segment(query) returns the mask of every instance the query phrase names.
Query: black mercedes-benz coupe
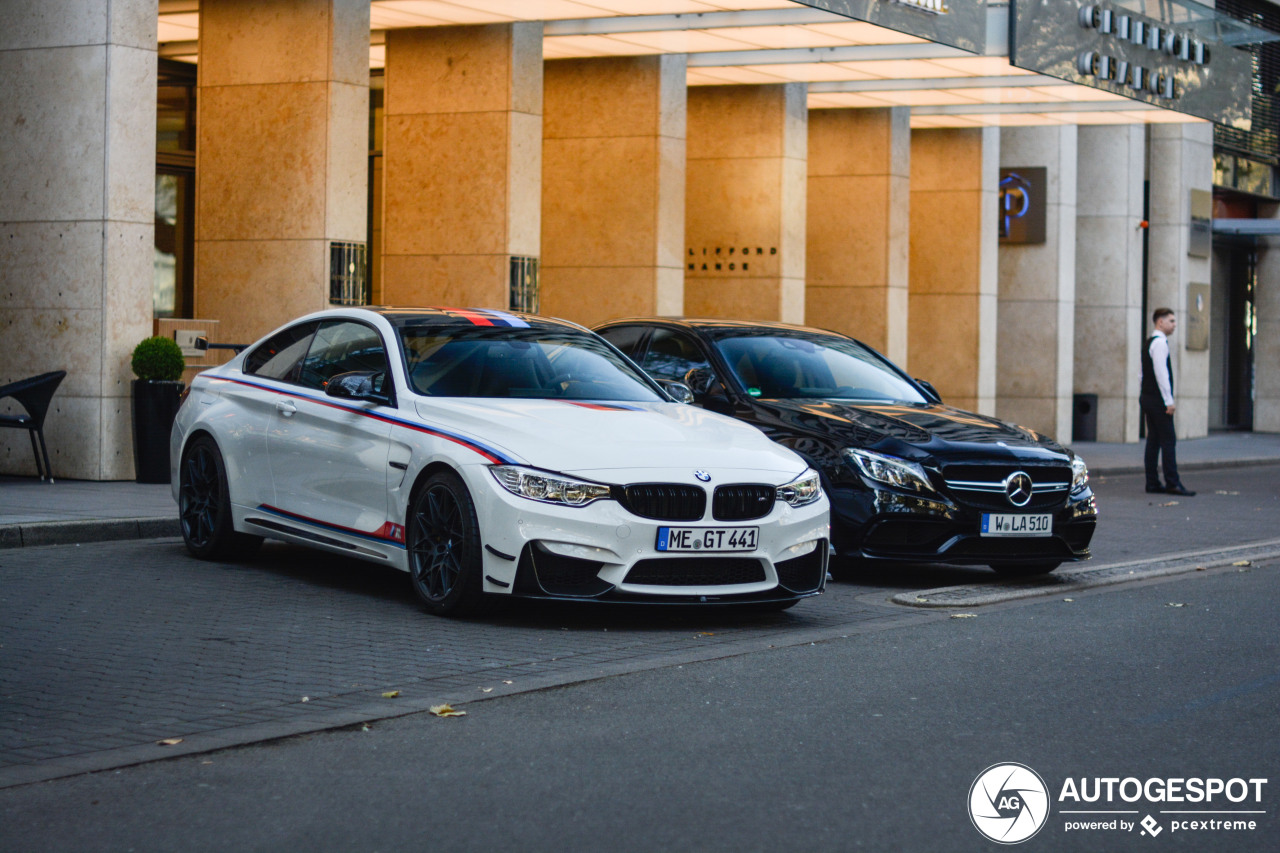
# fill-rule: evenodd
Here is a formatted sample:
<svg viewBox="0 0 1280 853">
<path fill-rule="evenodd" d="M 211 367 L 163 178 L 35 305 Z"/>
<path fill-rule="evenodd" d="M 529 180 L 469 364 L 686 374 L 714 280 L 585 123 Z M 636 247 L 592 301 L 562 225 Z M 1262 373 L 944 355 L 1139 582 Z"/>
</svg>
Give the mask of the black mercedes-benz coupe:
<svg viewBox="0 0 1280 853">
<path fill-rule="evenodd" d="M 1070 450 L 1035 431 L 945 405 L 929 383 L 914 379 L 869 347 L 843 335 L 817 329 L 773 323 L 637 317 L 605 323 L 595 330 L 658 380 L 687 384 L 697 405 L 745 420 L 803 457 L 818 471 L 831 502 L 833 543 L 838 555 L 862 559 L 985 564 L 1006 575 L 1028 575 L 1048 573 L 1064 562 L 1087 559 L 1098 512 L 1084 461 Z"/>
</svg>

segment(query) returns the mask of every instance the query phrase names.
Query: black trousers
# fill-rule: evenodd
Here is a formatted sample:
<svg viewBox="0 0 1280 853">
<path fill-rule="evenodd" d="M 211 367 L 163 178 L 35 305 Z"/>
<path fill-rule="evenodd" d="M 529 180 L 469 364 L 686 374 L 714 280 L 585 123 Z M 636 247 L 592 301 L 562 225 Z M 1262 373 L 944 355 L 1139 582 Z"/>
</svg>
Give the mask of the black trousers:
<svg viewBox="0 0 1280 853">
<path fill-rule="evenodd" d="M 1150 398 L 1142 397 L 1139 402 L 1146 421 L 1146 443 L 1144 460 L 1146 473 L 1146 486 L 1151 487 L 1160 487 L 1159 462 L 1163 463 L 1164 482 L 1167 487 L 1178 486 L 1181 482 L 1177 471 L 1176 454 L 1176 432 L 1174 424 L 1174 416 L 1166 412 L 1166 406 L 1161 398 Z"/>
</svg>

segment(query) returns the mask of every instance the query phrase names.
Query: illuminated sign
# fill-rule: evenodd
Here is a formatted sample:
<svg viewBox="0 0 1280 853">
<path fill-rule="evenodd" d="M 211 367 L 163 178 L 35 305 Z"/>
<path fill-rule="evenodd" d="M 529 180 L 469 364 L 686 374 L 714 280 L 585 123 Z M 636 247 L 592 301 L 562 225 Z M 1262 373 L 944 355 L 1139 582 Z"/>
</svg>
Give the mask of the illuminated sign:
<svg viewBox="0 0 1280 853">
<path fill-rule="evenodd" d="M 1000 243 L 1019 244 L 1045 243 L 1046 239 L 1046 203 L 1047 173 L 1045 167 L 1021 167 L 1017 168 L 1001 168 L 1000 174 L 998 205 L 999 224 L 998 231 Z"/>
<path fill-rule="evenodd" d="M 1209 38 L 1188 24 L 1154 19 L 1126 9 L 1119 0 L 1107 4 L 1081 0 L 1013 0 L 1010 47 L 1012 65 L 1245 130 L 1251 126 L 1253 68 L 1251 55 Z M 1144 9 L 1165 10 L 1165 4 L 1142 5 Z"/>
</svg>

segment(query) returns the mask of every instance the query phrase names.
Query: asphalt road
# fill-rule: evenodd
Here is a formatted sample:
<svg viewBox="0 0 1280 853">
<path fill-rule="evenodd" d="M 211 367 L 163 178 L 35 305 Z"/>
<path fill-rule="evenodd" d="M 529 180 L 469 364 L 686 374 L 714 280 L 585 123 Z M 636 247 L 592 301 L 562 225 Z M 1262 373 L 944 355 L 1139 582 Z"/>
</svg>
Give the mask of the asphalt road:
<svg viewBox="0 0 1280 853">
<path fill-rule="evenodd" d="M 0 791 L 0 850 L 513 850 L 517 851 L 984 850 L 1001 847 L 981 837 L 968 814 L 970 785 L 991 764 L 1017 761 L 1037 771 L 1048 787 L 1049 811 L 1038 834 L 1016 847 L 1028 850 L 1274 850 L 1280 847 L 1279 633 L 1280 560 L 974 609 L 966 619 L 943 612 L 899 627 L 639 672 L 466 704 L 464 718 L 421 714 L 333 731 Z M 1111 560 L 1280 536 L 1280 497 L 1273 468 L 1197 473 L 1197 498 L 1147 499 L 1139 479 L 1117 478 L 1098 487 L 1107 522 L 1096 541 L 1098 558 Z M 1163 803 L 1070 803 L 1058 799 L 1065 779 L 1262 778 L 1261 802 Z M 867 572 L 840 587 L 880 604 L 888 592 L 991 579 L 979 569 L 915 567 Z M 1068 820 L 1139 821 L 1149 814 L 1161 831 L 1154 837 L 1110 829 L 1066 831 Z M 1172 820 L 1255 820 L 1254 830 L 1174 830 Z M 1260 811 L 1249 815 L 1170 815 L 1169 808 Z M 1132 813 L 1103 816 L 1063 815 L 1063 810 L 1108 809 Z"/>
</svg>

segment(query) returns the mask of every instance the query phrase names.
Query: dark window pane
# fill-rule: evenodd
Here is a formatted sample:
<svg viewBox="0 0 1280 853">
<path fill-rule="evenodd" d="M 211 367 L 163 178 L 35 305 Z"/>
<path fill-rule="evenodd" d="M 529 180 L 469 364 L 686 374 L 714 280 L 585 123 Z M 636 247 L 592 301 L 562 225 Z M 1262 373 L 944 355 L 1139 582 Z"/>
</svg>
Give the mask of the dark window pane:
<svg viewBox="0 0 1280 853">
<path fill-rule="evenodd" d="M 348 321 L 336 321 L 323 324 L 313 341 L 302 365 L 299 380 L 304 386 L 322 389 L 332 377 L 342 373 L 357 371 L 385 372 L 387 368 L 387 358 L 380 335 L 373 329 L 361 323 Z"/>
<path fill-rule="evenodd" d="M 711 366 L 696 342 L 684 334 L 666 329 L 658 329 L 654 332 L 642 366 L 653 376 L 667 380 L 682 381 L 690 369 Z"/>
<path fill-rule="evenodd" d="M 648 328 L 643 326 L 623 326 L 608 329 L 600 332 L 602 336 L 630 358 L 635 359 L 639 344 Z"/>
<path fill-rule="evenodd" d="M 244 373 L 287 381 L 297 381 L 296 370 L 307 350 L 319 323 L 311 322 L 289 327 L 274 335 L 249 353 L 244 362 Z"/>
</svg>

